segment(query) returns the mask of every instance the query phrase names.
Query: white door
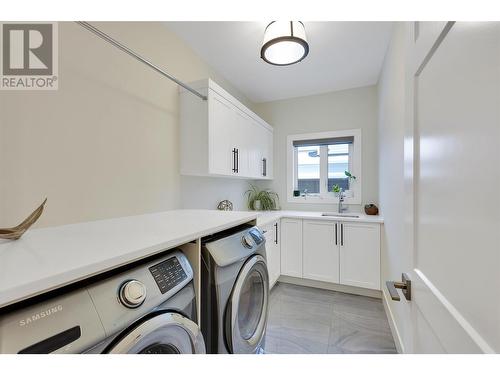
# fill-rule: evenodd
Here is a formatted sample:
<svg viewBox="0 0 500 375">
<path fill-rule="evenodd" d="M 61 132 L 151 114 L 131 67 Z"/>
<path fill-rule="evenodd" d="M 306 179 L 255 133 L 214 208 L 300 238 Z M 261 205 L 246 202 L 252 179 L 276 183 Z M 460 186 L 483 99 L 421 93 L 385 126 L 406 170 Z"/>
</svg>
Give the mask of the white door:
<svg viewBox="0 0 500 375">
<path fill-rule="evenodd" d="M 261 124 L 256 121 L 252 119 L 252 128 L 253 138 L 251 158 L 251 164 L 252 175 L 259 179 L 264 178 L 263 173 L 263 163 L 264 145 L 266 141 L 265 134 L 266 130 Z"/>
<path fill-rule="evenodd" d="M 238 134 L 238 124 L 236 115 L 232 104 L 214 92 L 209 91 L 209 114 L 209 171 L 211 174 L 230 175 L 236 175 L 235 170 L 236 156 L 234 151 L 238 144 L 234 142 Z M 192 150 L 192 152 L 197 152 L 197 150 Z"/>
<path fill-rule="evenodd" d="M 264 178 L 269 179 L 273 179 L 273 132 L 267 129 L 264 129 L 264 137 L 263 146 L 264 148 L 263 159 L 265 159 L 264 166 L 265 170 L 265 174 Z"/>
<path fill-rule="evenodd" d="M 270 288 L 272 288 L 277 281 L 280 275 L 281 269 L 280 243 L 279 236 L 279 222 L 275 222 L 270 224 L 263 228 L 265 239 L 266 237 L 266 257 L 269 275 L 269 280 Z"/>
<path fill-rule="evenodd" d="M 500 211 L 496 206 L 500 185 L 500 23 L 472 22 L 455 23 L 421 22 L 411 24 L 407 129 L 405 144 L 405 175 L 409 198 L 408 247 L 412 249 L 412 269 L 408 271 L 412 280 L 411 320 L 413 328 L 413 352 L 473 353 L 480 352 L 500 352 L 500 298 L 497 290 L 500 285 Z"/>
<path fill-rule="evenodd" d="M 339 240 L 336 231 L 336 226 L 338 229 L 338 223 L 329 221 L 307 220 L 303 220 L 303 278 L 335 283 L 339 283 Z"/>
<path fill-rule="evenodd" d="M 380 290 L 380 226 L 377 224 L 343 222 L 339 224 L 340 226 L 340 283 L 352 286 Z"/>
<path fill-rule="evenodd" d="M 252 119 L 248 115 L 237 108 L 235 108 L 235 112 L 237 120 L 237 129 L 234 137 L 234 141 L 237 152 L 237 175 L 243 177 L 255 177 L 256 173 L 253 166 L 254 150 L 256 139 L 255 133 L 253 129 Z"/>
<path fill-rule="evenodd" d="M 298 219 L 289 219 L 285 218 L 281 220 L 281 274 L 283 275 L 297 277 L 302 277 L 302 220 Z"/>
</svg>

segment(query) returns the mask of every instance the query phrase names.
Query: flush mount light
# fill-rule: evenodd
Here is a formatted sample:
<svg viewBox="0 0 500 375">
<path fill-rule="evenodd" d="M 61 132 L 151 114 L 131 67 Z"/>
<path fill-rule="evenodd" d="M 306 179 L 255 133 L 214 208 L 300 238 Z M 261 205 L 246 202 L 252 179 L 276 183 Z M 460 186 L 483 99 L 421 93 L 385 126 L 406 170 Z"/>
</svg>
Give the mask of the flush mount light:
<svg viewBox="0 0 500 375">
<path fill-rule="evenodd" d="M 301 61 L 308 55 L 309 50 L 309 46 L 307 42 L 304 24 L 299 21 L 274 21 L 269 24 L 265 31 L 263 44 L 261 50 L 261 58 L 269 64 L 281 66 L 291 65 Z"/>
</svg>

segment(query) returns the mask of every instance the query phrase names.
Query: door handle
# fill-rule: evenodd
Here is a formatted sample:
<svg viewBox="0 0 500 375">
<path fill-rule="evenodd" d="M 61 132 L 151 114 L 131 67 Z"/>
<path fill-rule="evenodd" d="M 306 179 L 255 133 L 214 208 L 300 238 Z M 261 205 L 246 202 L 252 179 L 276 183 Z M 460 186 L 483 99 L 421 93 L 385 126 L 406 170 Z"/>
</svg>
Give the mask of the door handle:
<svg viewBox="0 0 500 375">
<path fill-rule="evenodd" d="M 344 246 L 344 232 L 343 223 L 340 224 L 341 230 L 341 238 L 340 240 L 341 246 Z"/>
<path fill-rule="evenodd" d="M 274 224 L 275 228 L 275 244 L 278 244 L 278 223 L 276 223 Z"/>
<path fill-rule="evenodd" d="M 400 301 L 400 297 L 396 289 L 401 289 L 404 296 L 406 300 L 411 301 L 411 281 L 406 273 L 402 273 L 402 282 L 391 281 L 387 281 L 386 284 L 388 290 L 392 300 Z"/>
<path fill-rule="evenodd" d="M 262 159 L 263 163 L 263 176 L 266 176 L 267 174 L 267 159 L 265 158 Z"/>
</svg>

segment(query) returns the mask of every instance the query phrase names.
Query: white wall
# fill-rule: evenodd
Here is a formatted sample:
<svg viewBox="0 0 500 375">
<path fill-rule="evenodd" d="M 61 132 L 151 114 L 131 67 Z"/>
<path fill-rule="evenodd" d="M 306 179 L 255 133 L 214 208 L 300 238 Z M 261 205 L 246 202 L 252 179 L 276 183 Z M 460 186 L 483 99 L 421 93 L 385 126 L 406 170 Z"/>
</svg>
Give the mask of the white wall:
<svg viewBox="0 0 500 375">
<path fill-rule="evenodd" d="M 59 91 L 0 92 L 0 227 L 15 225 L 47 196 L 48 202 L 45 211 L 37 226 L 46 226 L 159 211 L 187 206 L 213 208 L 220 197 L 231 196 L 238 208 L 243 205 L 242 191 L 246 190 L 248 181 L 209 180 L 207 189 L 200 189 L 203 179 L 181 180 L 178 157 L 178 102 L 177 85 L 75 24 L 59 23 Z M 234 95 L 251 107 L 250 103 L 214 72 L 197 55 L 163 24 L 158 22 L 108 22 L 95 25 L 184 81 L 189 81 L 212 77 Z"/>
<path fill-rule="evenodd" d="M 255 105 L 255 111 L 274 127 L 274 181 L 270 183 L 261 183 L 260 185 L 272 188 L 279 194 L 282 208 L 293 210 L 320 210 L 329 211 L 337 209 L 337 204 L 318 204 L 288 203 L 286 195 L 286 139 L 288 135 L 295 134 L 326 131 L 362 128 L 362 204 L 369 203 L 378 203 L 378 172 L 377 153 L 378 147 L 377 124 L 377 86 L 371 86 L 317 95 L 263 103 Z M 350 208 L 353 212 L 363 210 L 361 205 L 351 205 Z"/>
<path fill-rule="evenodd" d="M 378 85 L 379 108 L 378 115 L 379 157 L 379 192 L 381 213 L 385 219 L 382 234 L 382 271 L 383 290 L 386 295 L 385 280 L 400 280 L 402 272 L 409 269 L 410 261 L 410 255 L 405 245 L 404 232 L 404 164 L 405 100 L 405 27 L 403 23 L 396 23 L 390 44 L 385 59 Z M 396 330 L 396 336 L 399 334 L 403 351 L 410 345 L 411 335 L 411 328 L 408 324 L 410 315 L 409 304 L 403 299 L 399 302 L 392 302 L 389 297 L 389 310 L 394 319 Z"/>
<path fill-rule="evenodd" d="M 250 187 L 250 183 L 256 184 L 252 181 L 246 181 L 235 179 L 212 177 L 181 176 L 181 206 L 184 208 L 215 209 L 220 201 L 227 199 L 233 203 L 234 210 L 248 210 L 245 197 L 245 193 Z"/>
</svg>

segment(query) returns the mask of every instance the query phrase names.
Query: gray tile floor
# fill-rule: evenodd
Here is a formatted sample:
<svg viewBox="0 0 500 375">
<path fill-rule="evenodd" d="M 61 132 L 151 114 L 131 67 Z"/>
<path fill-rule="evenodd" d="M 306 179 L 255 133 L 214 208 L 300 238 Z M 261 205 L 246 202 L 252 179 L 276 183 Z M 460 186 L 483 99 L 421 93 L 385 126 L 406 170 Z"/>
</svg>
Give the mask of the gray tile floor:
<svg viewBox="0 0 500 375">
<path fill-rule="evenodd" d="M 381 300 L 373 298 L 283 283 L 279 283 L 271 290 L 270 305 L 265 347 L 265 353 L 287 353 L 291 354 L 302 353 L 397 353 Z"/>
</svg>

